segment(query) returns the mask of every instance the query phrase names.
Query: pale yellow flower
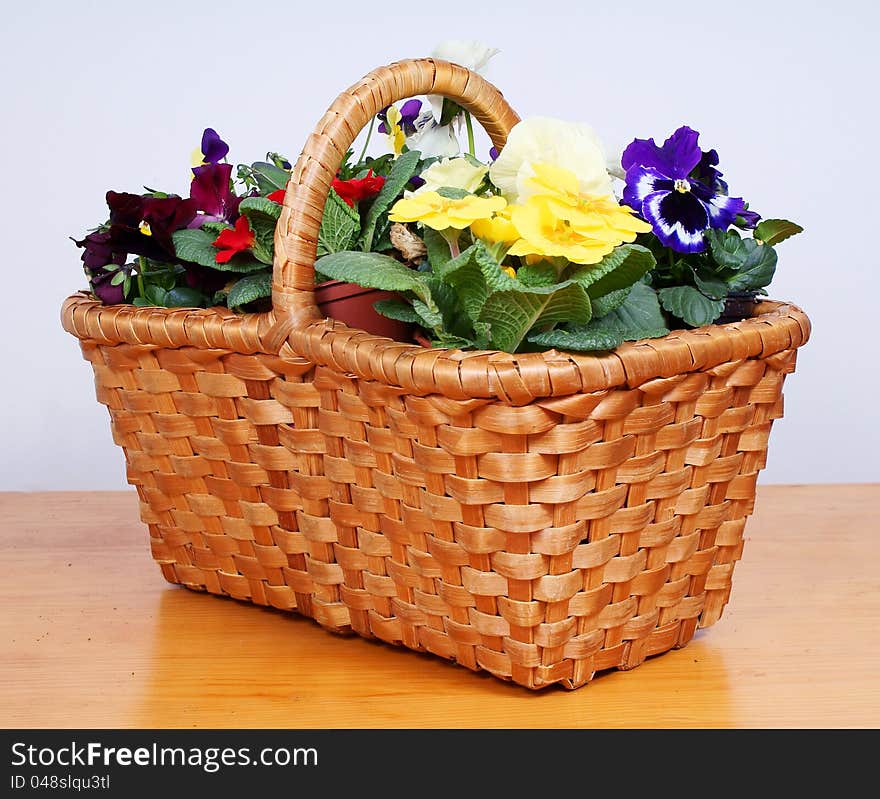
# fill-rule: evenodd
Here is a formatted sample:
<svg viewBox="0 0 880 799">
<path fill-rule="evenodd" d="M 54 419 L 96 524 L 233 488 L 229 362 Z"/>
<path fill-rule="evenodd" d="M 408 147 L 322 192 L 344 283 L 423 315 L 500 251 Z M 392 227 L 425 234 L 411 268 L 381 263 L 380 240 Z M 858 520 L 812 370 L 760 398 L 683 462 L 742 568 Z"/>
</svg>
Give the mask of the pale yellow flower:
<svg viewBox="0 0 880 799">
<path fill-rule="evenodd" d="M 190 160 L 192 168 L 198 167 L 206 165 L 203 154 L 200 148 L 195 148 L 191 153 Z"/>
<path fill-rule="evenodd" d="M 420 222 L 426 226 L 440 231 L 452 228 L 459 230 L 468 227 L 477 220 L 489 218 L 507 205 L 503 197 L 479 197 L 471 195 L 456 199 L 441 196 L 436 192 L 425 192 L 397 200 L 388 217 L 391 222 Z"/>
<path fill-rule="evenodd" d="M 419 176 L 426 182 L 413 193 L 423 193 L 429 191 L 436 191 L 444 187 L 460 189 L 471 193 L 477 191 L 488 171 L 488 166 L 483 164 L 475 164 L 463 157 L 456 158 L 445 158 L 433 164 Z"/>
<path fill-rule="evenodd" d="M 386 114 L 386 126 L 387 134 L 390 144 L 395 155 L 401 155 L 406 137 L 401 125 L 402 116 L 398 108 L 393 104 L 388 107 Z"/>
<path fill-rule="evenodd" d="M 611 179 L 607 171 L 605 153 L 595 132 L 588 126 L 550 118 L 536 117 L 518 122 L 511 130 L 504 148 L 490 167 L 490 178 L 510 202 L 524 202 L 535 191 L 528 182 L 535 174 L 533 165 L 541 163 L 554 165 L 567 170 L 575 175 L 581 193 L 604 195 L 612 193 Z"/>
</svg>

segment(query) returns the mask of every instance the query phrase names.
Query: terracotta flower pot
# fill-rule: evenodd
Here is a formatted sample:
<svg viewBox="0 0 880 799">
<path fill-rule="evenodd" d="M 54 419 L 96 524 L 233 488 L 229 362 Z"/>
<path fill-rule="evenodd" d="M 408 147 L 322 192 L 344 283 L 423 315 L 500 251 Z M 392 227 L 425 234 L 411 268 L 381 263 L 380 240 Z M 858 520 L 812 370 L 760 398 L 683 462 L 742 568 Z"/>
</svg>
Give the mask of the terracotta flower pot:
<svg viewBox="0 0 880 799">
<path fill-rule="evenodd" d="M 315 299 L 320 312 L 326 316 L 343 322 L 350 327 L 366 331 L 372 334 L 406 342 L 412 341 L 413 325 L 385 317 L 374 310 L 373 303 L 379 300 L 400 298 L 394 293 L 365 287 L 336 280 L 332 280 L 317 285 L 315 291 Z"/>
</svg>

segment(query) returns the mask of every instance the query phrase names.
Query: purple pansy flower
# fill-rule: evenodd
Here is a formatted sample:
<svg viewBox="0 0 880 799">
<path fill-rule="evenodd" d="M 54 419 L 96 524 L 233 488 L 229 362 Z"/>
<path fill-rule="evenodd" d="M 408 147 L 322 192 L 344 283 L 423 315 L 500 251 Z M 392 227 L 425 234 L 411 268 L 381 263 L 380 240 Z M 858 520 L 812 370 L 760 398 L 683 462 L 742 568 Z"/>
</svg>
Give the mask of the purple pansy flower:
<svg viewBox="0 0 880 799">
<path fill-rule="evenodd" d="M 206 128 L 203 133 L 201 143 L 201 152 L 205 163 L 210 164 L 214 164 L 219 162 L 229 153 L 229 146 L 224 142 L 213 128 Z"/>
<path fill-rule="evenodd" d="M 678 252 L 703 252 L 706 247 L 703 233 L 710 228 L 726 230 L 746 207 L 742 198 L 731 197 L 726 194 L 727 187 L 716 168 L 718 157 L 714 150 L 704 153 L 698 146 L 699 133 L 686 126 L 681 126 L 659 147 L 650 139 L 635 139 L 623 152 L 621 164 L 626 173 L 626 183 L 622 201 L 642 215 L 652 226 L 655 234 L 662 244 Z"/>
<path fill-rule="evenodd" d="M 498 147 L 492 146 L 489 151 L 489 158 L 490 162 L 494 162 L 499 157 L 499 152 Z"/>
<path fill-rule="evenodd" d="M 411 99 L 404 103 L 399 109 L 401 115 L 400 126 L 406 136 L 410 136 L 416 132 L 416 121 L 420 114 L 422 105 L 421 100 L 415 99 Z M 389 106 L 385 106 L 377 115 L 380 120 L 380 124 L 377 130 L 381 133 L 388 133 L 386 114 Z"/>
<path fill-rule="evenodd" d="M 740 222 L 738 224 L 739 226 L 747 229 L 751 229 L 755 228 L 762 218 L 761 215 L 753 211 L 747 209 L 740 212 L 739 215 Z"/>
</svg>

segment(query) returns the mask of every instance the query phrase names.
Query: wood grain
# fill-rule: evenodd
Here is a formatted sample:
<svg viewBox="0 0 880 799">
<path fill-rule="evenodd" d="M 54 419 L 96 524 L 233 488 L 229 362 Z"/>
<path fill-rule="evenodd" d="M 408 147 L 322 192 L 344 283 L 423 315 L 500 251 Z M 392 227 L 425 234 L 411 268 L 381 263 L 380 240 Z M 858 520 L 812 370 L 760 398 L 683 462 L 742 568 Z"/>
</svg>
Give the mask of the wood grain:
<svg viewBox="0 0 880 799">
<path fill-rule="evenodd" d="M 661 655 L 628 672 L 609 672 L 573 693 L 555 687 L 536 693 L 436 658 L 358 638 L 333 636 L 309 620 L 168 585 L 152 561 L 133 492 L 0 494 L 0 520 L 4 578 L 0 585 L 0 723 L 5 728 L 276 728 L 495 727 L 876 728 L 880 719 L 880 572 L 879 485 L 761 486 L 755 513 L 747 525 L 744 555 L 734 575 L 731 601 L 718 624 L 698 634 L 686 648 Z"/>
</svg>

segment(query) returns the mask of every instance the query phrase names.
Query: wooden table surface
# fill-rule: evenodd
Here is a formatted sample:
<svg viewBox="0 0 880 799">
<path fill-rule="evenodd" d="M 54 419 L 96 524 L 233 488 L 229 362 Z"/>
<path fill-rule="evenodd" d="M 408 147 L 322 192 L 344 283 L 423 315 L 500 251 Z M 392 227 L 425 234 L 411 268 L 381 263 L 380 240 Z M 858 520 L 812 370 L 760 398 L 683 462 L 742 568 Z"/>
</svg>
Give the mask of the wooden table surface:
<svg viewBox="0 0 880 799">
<path fill-rule="evenodd" d="M 430 656 L 376 642 L 330 634 L 310 620 L 166 584 L 150 556 L 146 528 L 139 522 L 134 492 L 0 493 L 0 517 L 3 577 L 0 583 L 0 726 L 7 728 L 344 728 L 386 727 L 871 728 L 880 727 L 880 489 L 879 485 L 760 486 L 755 515 L 748 521 L 743 559 L 736 567 L 730 604 L 718 624 L 699 632 L 687 647 L 652 658 L 634 670 L 607 672 L 575 692 L 553 687 L 536 693 Z"/>
</svg>

